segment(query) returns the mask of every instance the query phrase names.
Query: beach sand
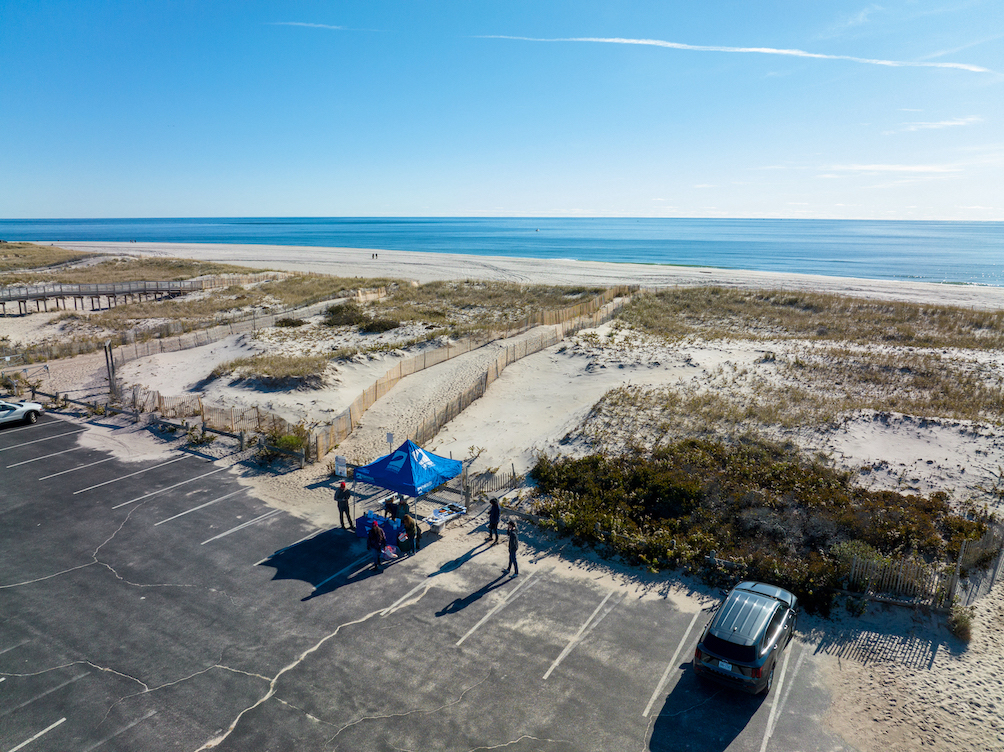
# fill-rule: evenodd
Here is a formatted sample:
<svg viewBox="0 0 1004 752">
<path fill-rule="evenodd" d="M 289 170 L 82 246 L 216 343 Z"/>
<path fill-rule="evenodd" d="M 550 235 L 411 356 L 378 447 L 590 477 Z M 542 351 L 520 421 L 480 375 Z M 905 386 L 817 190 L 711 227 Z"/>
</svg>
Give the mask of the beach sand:
<svg viewBox="0 0 1004 752">
<path fill-rule="evenodd" d="M 978 602 L 973 638 L 967 647 L 948 632 L 942 616 L 872 605 L 861 620 L 842 613 L 832 621 L 813 619 L 811 628 L 832 668 L 826 680 L 835 702 L 824 722 L 861 750 L 1004 750 L 1004 683 L 997 665 L 1004 650 L 1004 587 Z M 609 324 L 587 332 L 510 365 L 483 397 L 445 427 L 428 448 L 458 458 L 479 454 L 473 469 L 529 470 L 538 452 L 575 454 L 589 450 L 581 435 L 594 404 L 610 389 L 626 384 L 653 388 L 686 383 L 705 386 L 721 368 L 749 369 L 770 377 L 772 365 L 763 358 L 766 343 L 755 341 L 688 342 L 684 347 L 636 337 L 629 348 L 618 344 Z M 373 260 L 371 250 L 141 243 L 65 243 L 62 247 L 106 253 L 189 257 L 255 267 L 365 277 L 390 277 L 417 280 L 482 279 L 529 283 L 585 285 L 637 284 L 649 287 L 710 284 L 740 288 L 813 290 L 868 298 L 989 309 L 1004 309 L 1004 288 L 639 265 L 383 251 Z M 944 489 L 956 500 L 1000 501 L 987 490 L 997 487 L 1004 458 L 1004 429 L 953 420 L 916 421 L 911 416 L 863 414 L 848 416 L 839 425 L 798 431 L 791 437 L 807 451 L 826 453 L 835 466 L 855 472 L 861 485 L 927 493 Z M 208 404 L 258 404 L 295 421 L 320 422 L 337 413 L 405 353 L 390 351 L 333 366 L 320 390 L 266 391 L 221 381 L 201 383 L 216 364 L 245 354 L 303 349 L 303 341 L 270 334 L 253 338 L 242 334 L 199 348 L 132 361 L 119 371 L 126 382 L 174 394 L 198 388 Z M 385 453 L 388 430 L 401 440 L 446 398 L 466 389 L 508 343 L 503 340 L 405 378 L 363 416 L 360 426 L 336 452 L 358 463 Z M 325 462 L 277 475 L 246 468 L 237 470 L 262 500 L 323 526 L 336 525 Z M 83 395 L 106 389 L 102 354 L 52 362 L 44 389 Z M 43 314 L 0 319 L 0 333 L 20 342 L 51 335 Z M 778 359 L 794 354 L 798 345 L 779 342 L 768 345 Z M 1001 371 L 1001 353 L 992 353 L 990 366 Z"/>
</svg>

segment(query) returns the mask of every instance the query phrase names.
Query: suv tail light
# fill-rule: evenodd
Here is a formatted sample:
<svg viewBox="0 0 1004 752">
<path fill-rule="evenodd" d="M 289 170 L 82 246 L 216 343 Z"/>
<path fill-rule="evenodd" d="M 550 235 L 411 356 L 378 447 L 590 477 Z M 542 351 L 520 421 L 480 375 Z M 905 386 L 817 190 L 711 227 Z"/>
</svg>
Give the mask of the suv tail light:
<svg viewBox="0 0 1004 752">
<path fill-rule="evenodd" d="M 695 652 L 694 659 L 695 663 L 701 663 L 703 655 L 700 648 L 695 648 Z"/>
<path fill-rule="evenodd" d="M 751 677 L 754 679 L 760 679 L 762 676 L 762 668 L 756 667 L 751 669 Z"/>
</svg>

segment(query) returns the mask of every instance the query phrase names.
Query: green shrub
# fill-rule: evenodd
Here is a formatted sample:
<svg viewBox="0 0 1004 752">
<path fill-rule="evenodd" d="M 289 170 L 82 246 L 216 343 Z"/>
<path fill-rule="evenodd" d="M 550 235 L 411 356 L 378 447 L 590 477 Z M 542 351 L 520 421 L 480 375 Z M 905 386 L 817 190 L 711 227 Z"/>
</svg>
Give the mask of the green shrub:
<svg viewBox="0 0 1004 752">
<path fill-rule="evenodd" d="M 400 322 L 387 318 L 377 318 L 367 321 L 359 326 L 359 330 L 363 333 L 380 333 L 392 330 L 400 326 Z"/>
<path fill-rule="evenodd" d="M 656 569 L 678 567 L 700 572 L 709 582 L 725 586 L 742 577 L 768 581 L 795 592 L 809 611 L 828 613 L 834 587 L 845 577 L 854 555 L 870 559 L 909 555 L 930 560 L 945 560 L 957 535 L 975 535 L 979 530 L 952 512 L 944 493 L 925 497 L 851 487 L 848 476 L 802 455 L 794 446 L 777 444 L 749 436 L 733 443 L 692 439 L 660 448 L 648 455 L 636 454 L 616 458 L 594 455 L 576 459 L 539 457 L 531 473 L 543 495 L 537 511 L 557 530 L 584 544 L 611 547 L 626 560 Z M 733 566 L 720 568 L 706 559 L 712 551 Z"/>
<path fill-rule="evenodd" d="M 275 326 L 287 328 L 303 326 L 306 322 L 302 319 L 289 317 L 279 318 L 275 323 Z"/>
<path fill-rule="evenodd" d="M 324 322 L 328 327 L 341 326 L 361 325 L 368 322 L 368 318 L 357 303 L 351 301 L 331 306 L 326 310 Z"/>
</svg>

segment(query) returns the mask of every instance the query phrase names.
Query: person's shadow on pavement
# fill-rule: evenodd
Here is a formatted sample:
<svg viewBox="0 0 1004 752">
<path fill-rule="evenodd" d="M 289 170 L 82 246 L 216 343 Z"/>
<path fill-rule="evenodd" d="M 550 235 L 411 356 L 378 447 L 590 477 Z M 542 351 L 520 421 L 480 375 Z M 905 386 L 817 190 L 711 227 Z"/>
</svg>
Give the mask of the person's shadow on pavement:
<svg viewBox="0 0 1004 752">
<path fill-rule="evenodd" d="M 493 590 L 504 585 L 505 575 L 501 575 L 494 580 L 478 590 L 462 598 L 458 598 L 453 601 L 435 614 L 438 617 L 459 612 Z"/>
</svg>

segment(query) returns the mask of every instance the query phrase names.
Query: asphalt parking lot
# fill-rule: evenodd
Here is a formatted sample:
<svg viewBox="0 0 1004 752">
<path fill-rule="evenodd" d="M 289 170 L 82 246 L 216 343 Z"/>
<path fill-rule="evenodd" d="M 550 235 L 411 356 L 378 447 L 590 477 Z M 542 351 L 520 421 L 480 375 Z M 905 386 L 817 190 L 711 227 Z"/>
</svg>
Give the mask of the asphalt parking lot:
<svg viewBox="0 0 1004 752">
<path fill-rule="evenodd" d="M 342 530 L 319 530 L 256 499 L 220 464 L 176 450 L 154 460 L 127 463 L 100 448 L 82 448 L 76 440 L 87 424 L 46 415 L 35 426 L 0 429 L 0 752 L 47 750 L 475 750 L 848 750 L 846 742 L 829 734 L 821 722 L 829 703 L 811 644 L 796 638 L 786 652 L 780 677 L 767 698 L 742 695 L 696 680 L 689 663 L 709 612 L 676 608 L 671 601 L 611 586 L 597 573 L 574 570 L 575 550 L 563 543 L 523 553 L 519 578 L 501 576 L 505 547 L 487 548 L 475 519 L 448 532 L 443 539 L 377 573 L 369 572 L 363 542 Z"/>
</svg>

